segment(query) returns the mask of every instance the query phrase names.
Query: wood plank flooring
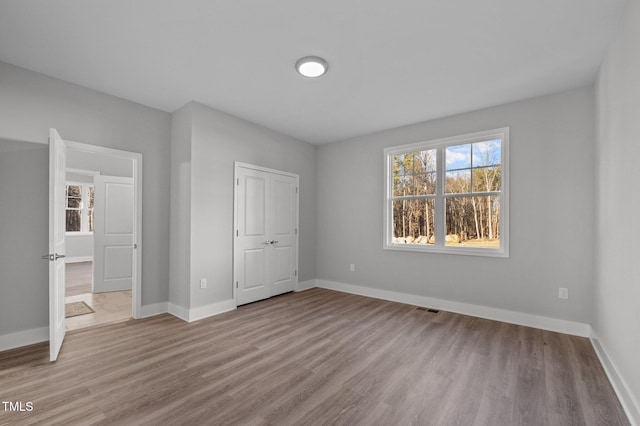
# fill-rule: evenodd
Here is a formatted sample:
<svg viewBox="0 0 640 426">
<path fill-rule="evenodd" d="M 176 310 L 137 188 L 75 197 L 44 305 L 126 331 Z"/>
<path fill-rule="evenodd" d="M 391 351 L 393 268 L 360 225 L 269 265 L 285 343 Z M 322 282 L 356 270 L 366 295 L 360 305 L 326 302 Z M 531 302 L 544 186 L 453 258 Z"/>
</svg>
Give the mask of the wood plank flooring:
<svg viewBox="0 0 640 426">
<path fill-rule="evenodd" d="M 189 324 L 167 314 L 151 318 L 108 325 L 69 333 L 57 362 L 49 364 L 47 343 L 0 353 L 0 401 L 33 401 L 32 412 L 3 412 L 0 405 L 0 425 L 44 424 L 207 425 L 399 425 L 629 425 L 588 339 L 450 313 L 432 313 L 407 305 L 319 289 L 311 289 L 240 307 L 235 311 Z"/>
<path fill-rule="evenodd" d="M 65 267 L 65 294 L 67 297 L 71 296 L 75 296 L 83 294 L 87 294 L 92 292 L 93 273 L 93 262 L 87 262 L 66 263 Z"/>
</svg>

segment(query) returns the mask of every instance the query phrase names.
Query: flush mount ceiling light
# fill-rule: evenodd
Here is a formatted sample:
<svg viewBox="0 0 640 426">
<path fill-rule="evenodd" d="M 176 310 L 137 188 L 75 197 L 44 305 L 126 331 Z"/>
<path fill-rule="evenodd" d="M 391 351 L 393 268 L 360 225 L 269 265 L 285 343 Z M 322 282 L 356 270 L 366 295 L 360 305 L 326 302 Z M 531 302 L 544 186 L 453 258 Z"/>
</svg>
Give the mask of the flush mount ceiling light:
<svg viewBox="0 0 640 426">
<path fill-rule="evenodd" d="M 308 56 L 299 59 L 295 65 L 296 70 L 303 76 L 311 78 L 319 77 L 325 74 L 328 69 L 328 65 L 327 61 L 322 58 L 314 56 Z"/>
</svg>

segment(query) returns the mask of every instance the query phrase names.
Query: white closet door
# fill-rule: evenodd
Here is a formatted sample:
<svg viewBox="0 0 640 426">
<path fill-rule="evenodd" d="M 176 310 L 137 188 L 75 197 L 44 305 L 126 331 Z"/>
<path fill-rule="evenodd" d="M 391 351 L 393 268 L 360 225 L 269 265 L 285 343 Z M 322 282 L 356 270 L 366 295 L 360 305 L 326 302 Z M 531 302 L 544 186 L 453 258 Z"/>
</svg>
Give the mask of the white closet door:
<svg viewBox="0 0 640 426">
<path fill-rule="evenodd" d="M 296 234 L 297 198 L 296 189 L 297 181 L 294 177 L 275 174 L 271 174 L 271 208 L 272 236 L 270 241 L 273 241 L 270 254 L 272 266 L 271 271 L 271 296 L 294 290 L 296 280 L 297 238 Z"/>
<path fill-rule="evenodd" d="M 236 303 L 240 305 L 267 298 L 275 295 L 294 290 L 297 279 L 297 177 L 246 167 L 236 167 L 236 232 L 234 246 L 234 276 L 236 284 Z"/>
<path fill-rule="evenodd" d="M 239 167 L 237 175 L 236 197 L 237 201 L 237 224 L 234 254 L 235 274 L 237 284 L 236 299 L 238 305 L 244 304 L 270 297 L 268 253 L 271 247 L 269 236 L 270 232 L 268 220 L 269 185 L 270 175 L 266 172 Z"/>
</svg>

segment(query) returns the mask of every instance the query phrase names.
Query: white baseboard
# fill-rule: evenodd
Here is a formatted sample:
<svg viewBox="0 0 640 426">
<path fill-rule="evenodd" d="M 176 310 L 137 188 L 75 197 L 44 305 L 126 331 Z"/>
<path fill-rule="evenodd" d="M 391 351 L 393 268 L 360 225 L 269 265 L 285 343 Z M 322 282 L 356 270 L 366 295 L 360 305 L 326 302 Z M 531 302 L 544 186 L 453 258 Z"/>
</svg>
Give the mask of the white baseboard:
<svg viewBox="0 0 640 426">
<path fill-rule="evenodd" d="M 0 351 L 4 351 L 20 347 L 42 342 L 49 340 L 49 326 L 45 327 L 41 327 L 7 334 L 0 336 Z"/>
<path fill-rule="evenodd" d="M 141 313 L 140 318 L 145 318 L 165 313 L 169 312 L 168 302 L 161 302 L 163 303 L 158 303 L 150 305 L 146 305 L 141 307 Z"/>
<path fill-rule="evenodd" d="M 616 394 L 621 403 L 631 425 L 636 426 L 640 426 L 640 402 L 635 399 L 622 375 L 620 375 L 614 363 L 601 343 L 596 334 L 592 331 L 591 341 L 595 351 Z"/>
<path fill-rule="evenodd" d="M 189 309 L 170 303 L 168 305 L 168 312 L 173 315 L 187 322 L 191 322 L 213 316 L 237 309 L 235 300 L 230 299 L 224 301 L 196 308 Z"/>
<path fill-rule="evenodd" d="M 208 305 L 201 307 L 190 309 L 189 314 L 189 322 L 195 321 L 234 310 L 237 308 L 235 300 L 231 299 Z"/>
<path fill-rule="evenodd" d="M 88 262 L 93 261 L 93 256 L 80 256 L 76 257 L 70 257 L 65 259 L 65 263 L 71 263 Z"/>
<path fill-rule="evenodd" d="M 168 313 L 181 319 L 184 321 L 189 322 L 189 309 L 175 304 L 170 302 L 168 304 Z"/>
<path fill-rule="evenodd" d="M 313 288 L 317 286 L 317 280 L 315 279 L 311 279 L 313 280 L 309 280 L 297 283 L 294 290 L 295 292 L 299 292 L 307 290 Z"/>
<path fill-rule="evenodd" d="M 425 307 L 504 322 L 552 331 L 589 338 L 591 334 L 589 324 L 523 313 L 480 305 L 469 304 L 460 302 L 415 295 L 336 282 L 324 280 L 317 280 L 317 287 L 370 297 Z"/>
</svg>

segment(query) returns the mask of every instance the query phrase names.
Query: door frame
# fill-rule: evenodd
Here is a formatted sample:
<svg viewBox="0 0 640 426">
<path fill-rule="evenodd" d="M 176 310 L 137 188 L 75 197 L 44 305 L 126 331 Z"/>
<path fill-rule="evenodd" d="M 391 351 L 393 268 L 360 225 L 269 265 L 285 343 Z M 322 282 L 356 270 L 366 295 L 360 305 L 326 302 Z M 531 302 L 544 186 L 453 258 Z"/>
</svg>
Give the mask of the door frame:
<svg viewBox="0 0 640 426">
<path fill-rule="evenodd" d="M 143 174 L 142 163 L 142 154 L 133 152 L 76 142 L 70 141 L 65 141 L 68 150 L 72 150 L 121 158 L 132 160 L 133 169 L 134 193 L 134 235 L 133 240 L 135 257 L 133 264 L 134 271 L 133 275 L 132 296 L 132 318 L 137 319 L 141 318 L 142 306 L 141 308 L 142 296 L 141 288 L 142 282 L 142 178 Z"/>
<path fill-rule="evenodd" d="M 238 161 L 234 161 L 233 193 L 234 197 L 233 222 L 232 235 L 232 280 L 231 284 L 232 288 L 232 297 L 237 307 L 236 271 L 236 260 L 235 256 L 236 242 L 236 230 L 238 230 L 238 181 L 239 177 L 238 172 L 238 168 L 246 168 L 259 171 L 281 175 L 291 177 L 297 179 L 297 187 L 299 187 L 299 175 L 294 173 L 264 167 Z M 299 254 L 300 249 L 299 242 L 299 225 L 300 211 L 299 207 L 300 193 L 298 193 L 296 199 L 296 221 L 295 225 L 296 231 L 295 238 L 296 242 L 295 263 L 295 270 L 299 272 Z M 299 273 L 297 273 L 297 279 L 299 282 Z"/>
</svg>

